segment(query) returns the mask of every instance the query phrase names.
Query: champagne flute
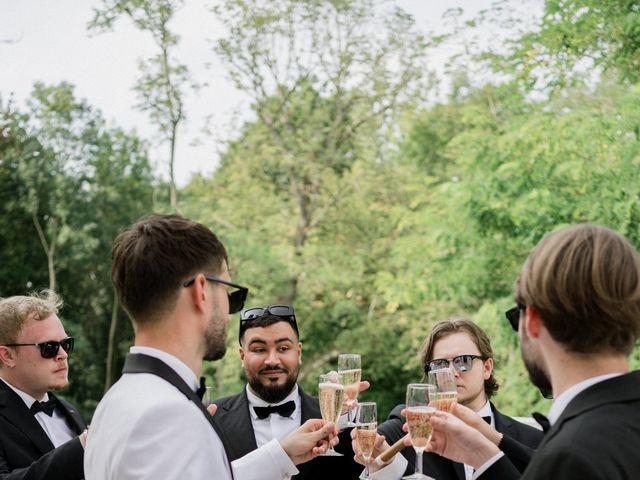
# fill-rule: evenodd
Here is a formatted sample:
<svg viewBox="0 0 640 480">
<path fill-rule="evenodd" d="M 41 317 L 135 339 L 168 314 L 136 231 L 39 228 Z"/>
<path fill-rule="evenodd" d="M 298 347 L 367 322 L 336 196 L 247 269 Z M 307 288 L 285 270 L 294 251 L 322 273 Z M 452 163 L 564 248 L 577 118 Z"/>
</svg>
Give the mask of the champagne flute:
<svg viewBox="0 0 640 480">
<path fill-rule="evenodd" d="M 430 423 L 430 418 L 436 410 L 431 404 L 436 398 L 436 386 L 429 384 L 409 384 L 407 387 L 406 402 L 406 418 L 408 425 L 410 438 L 416 454 L 416 464 L 415 473 L 409 476 L 403 477 L 403 480 L 434 480 L 422 473 L 422 459 L 423 453 L 430 439 L 432 431 L 432 427 Z"/>
<path fill-rule="evenodd" d="M 365 473 L 364 480 L 370 480 L 369 467 L 376 439 L 377 431 L 377 406 L 375 402 L 362 402 L 358 405 L 356 421 L 356 439 L 359 450 L 362 452 L 365 463 Z"/>
<path fill-rule="evenodd" d="M 340 354 L 338 358 L 338 373 L 342 374 L 344 383 L 346 401 L 347 403 L 347 426 L 355 426 L 355 423 L 353 423 L 351 414 L 352 408 L 358 397 L 361 377 L 361 356 L 358 354 Z"/>
<path fill-rule="evenodd" d="M 428 383 L 436 386 L 437 390 L 436 395 L 436 400 L 435 404 L 437 409 L 444 411 L 451 412 L 452 406 L 457 400 L 457 387 L 456 385 L 455 374 L 452 368 L 442 368 L 428 371 Z"/>
<path fill-rule="evenodd" d="M 318 389 L 319 387 L 319 402 L 322 419 L 326 422 L 334 422 L 336 426 L 341 415 L 345 389 L 342 380 L 341 375 L 335 373 L 320 375 Z M 332 446 L 325 453 L 320 455 L 329 456 L 344 456 L 335 451 Z"/>
<path fill-rule="evenodd" d="M 205 386 L 205 391 L 202 398 L 202 402 L 205 407 L 207 407 L 213 403 L 212 388 L 213 387 L 208 386 L 206 388 Z"/>
</svg>

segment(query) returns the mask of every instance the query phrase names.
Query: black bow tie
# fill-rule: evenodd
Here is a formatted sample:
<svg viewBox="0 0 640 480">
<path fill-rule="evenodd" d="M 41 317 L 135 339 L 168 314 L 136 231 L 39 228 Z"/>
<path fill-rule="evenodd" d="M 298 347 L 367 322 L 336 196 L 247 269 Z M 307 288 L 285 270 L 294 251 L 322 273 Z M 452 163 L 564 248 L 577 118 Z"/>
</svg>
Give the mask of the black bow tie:
<svg viewBox="0 0 640 480">
<path fill-rule="evenodd" d="M 30 410 L 34 415 L 39 412 L 42 412 L 49 416 L 52 416 L 54 410 L 56 405 L 56 401 L 52 398 L 45 402 L 35 401 L 30 408 Z"/>
<path fill-rule="evenodd" d="M 206 389 L 205 377 L 200 377 L 200 384 L 199 388 L 195 390 L 196 395 L 202 400 Z"/>
<path fill-rule="evenodd" d="M 254 406 L 253 408 L 255 412 L 259 419 L 264 419 L 268 417 L 273 413 L 277 413 L 284 417 L 290 417 L 295 409 L 295 402 L 291 400 L 280 405 L 263 407 Z"/>
<path fill-rule="evenodd" d="M 550 422 L 548 418 L 542 414 L 537 412 L 535 412 L 531 415 L 542 428 L 543 432 L 546 433 L 550 428 L 551 427 Z"/>
<path fill-rule="evenodd" d="M 491 425 L 491 416 L 484 416 L 482 417 L 485 422 L 490 425 Z"/>
</svg>

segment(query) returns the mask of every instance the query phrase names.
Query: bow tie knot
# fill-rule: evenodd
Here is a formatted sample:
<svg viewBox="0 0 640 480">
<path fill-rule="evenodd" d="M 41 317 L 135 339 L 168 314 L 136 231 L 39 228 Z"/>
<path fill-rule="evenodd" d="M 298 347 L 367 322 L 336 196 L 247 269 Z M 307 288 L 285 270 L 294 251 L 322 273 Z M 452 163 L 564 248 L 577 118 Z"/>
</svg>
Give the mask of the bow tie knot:
<svg viewBox="0 0 640 480">
<path fill-rule="evenodd" d="M 277 413 L 281 416 L 286 417 L 290 417 L 295 409 L 295 402 L 292 400 L 279 405 L 262 407 L 254 406 L 253 408 L 255 412 L 259 419 L 265 419 L 273 413 Z"/>
<path fill-rule="evenodd" d="M 42 412 L 49 416 L 53 414 L 56 404 L 55 399 L 51 398 L 45 402 L 35 401 L 30 408 L 30 410 L 34 415 L 39 412 Z"/>
</svg>

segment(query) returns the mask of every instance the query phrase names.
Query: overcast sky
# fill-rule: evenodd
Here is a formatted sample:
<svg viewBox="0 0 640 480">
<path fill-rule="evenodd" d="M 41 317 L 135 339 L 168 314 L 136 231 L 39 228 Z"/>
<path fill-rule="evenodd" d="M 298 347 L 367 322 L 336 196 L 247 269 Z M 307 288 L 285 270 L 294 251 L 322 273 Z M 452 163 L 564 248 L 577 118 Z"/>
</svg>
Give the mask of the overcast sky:
<svg viewBox="0 0 640 480">
<path fill-rule="evenodd" d="M 99 108 L 108 120 L 127 129 L 134 129 L 145 138 L 151 138 L 154 131 L 146 115 L 131 108 L 137 102 L 132 87 L 138 74 L 137 59 L 153 55 L 154 47 L 148 36 L 136 30 L 124 19 L 117 22 L 113 33 L 89 34 L 86 27 L 94 7 L 101 3 L 97 0 L 0 0 L 0 95 L 5 102 L 11 93 L 21 107 L 37 80 L 50 84 L 66 81 L 74 85 L 77 96 L 86 99 L 92 107 Z M 187 64 L 194 79 L 205 86 L 197 93 L 190 93 L 186 103 L 187 122 L 180 134 L 177 152 L 176 174 L 179 185 L 185 185 L 193 172 L 209 172 L 214 168 L 217 157 L 217 141 L 233 133 L 234 112 L 247 112 L 247 99 L 233 88 L 225 78 L 224 68 L 216 62 L 211 47 L 220 27 L 206 6 L 211 0 L 186 0 L 185 6 L 177 15 L 172 28 L 181 37 L 179 60 Z M 491 0 L 400 0 L 398 4 L 414 15 L 417 25 L 425 31 L 436 29 L 444 11 L 455 6 L 464 8 L 466 12 L 474 12 L 491 5 Z M 156 165 L 157 171 L 166 172 L 165 165 Z"/>
</svg>

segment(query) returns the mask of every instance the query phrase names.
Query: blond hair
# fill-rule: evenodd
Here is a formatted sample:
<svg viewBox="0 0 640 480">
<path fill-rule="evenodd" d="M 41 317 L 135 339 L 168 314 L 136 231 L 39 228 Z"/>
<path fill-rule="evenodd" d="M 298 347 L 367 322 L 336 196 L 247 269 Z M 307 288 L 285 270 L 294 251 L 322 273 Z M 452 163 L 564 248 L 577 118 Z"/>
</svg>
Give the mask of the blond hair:
<svg viewBox="0 0 640 480">
<path fill-rule="evenodd" d="M 45 290 L 38 293 L 32 293 L 27 296 L 16 296 L 0 299 L 0 346 L 17 342 L 17 338 L 25 323 L 29 319 L 38 320 L 44 320 L 50 316 L 58 313 L 63 303 L 59 296 L 54 292 L 50 290 Z"/>
</svg>

